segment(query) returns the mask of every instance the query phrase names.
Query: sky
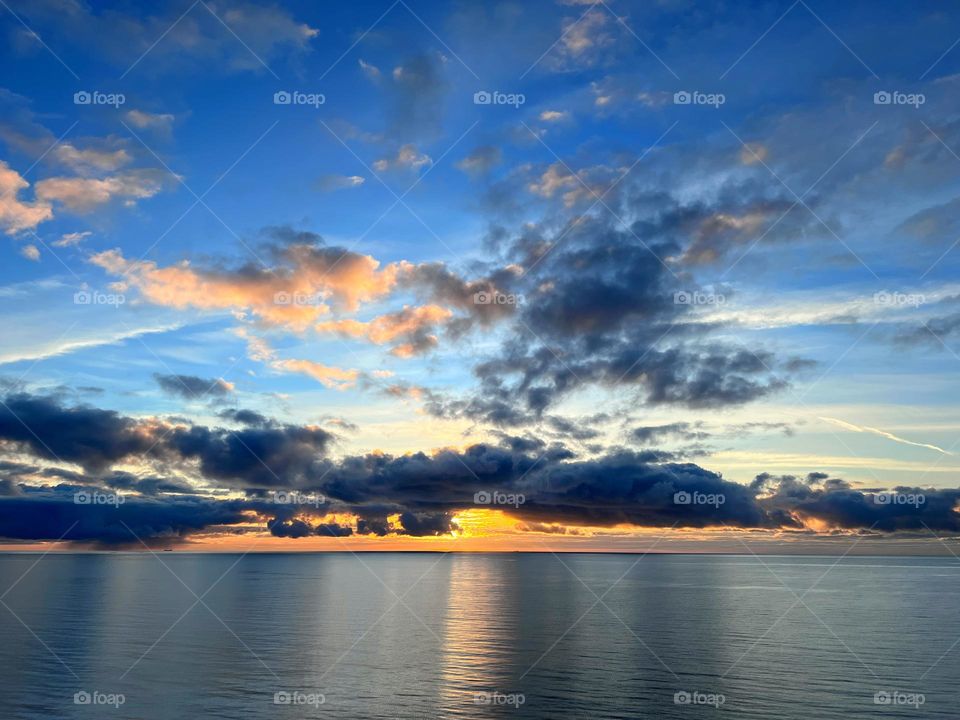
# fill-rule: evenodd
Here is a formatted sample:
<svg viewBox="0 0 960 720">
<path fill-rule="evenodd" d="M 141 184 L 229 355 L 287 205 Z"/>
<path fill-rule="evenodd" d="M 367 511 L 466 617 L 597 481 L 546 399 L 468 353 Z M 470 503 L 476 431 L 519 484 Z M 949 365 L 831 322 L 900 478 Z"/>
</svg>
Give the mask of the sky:
<svg viewBox="0 0 960 720">
<path fill-rule="evenodd" d="M 8 549 L 477 550 L 951 553 L 960 524 L 957 369 L 960 362 L 960 115 L 960 17 L 942 3 L 622 1 L 263 3 L 230 2 L 100 3 L 7 0 L 0 12 L 0 299 L 0 546 Z"/>
</svg>

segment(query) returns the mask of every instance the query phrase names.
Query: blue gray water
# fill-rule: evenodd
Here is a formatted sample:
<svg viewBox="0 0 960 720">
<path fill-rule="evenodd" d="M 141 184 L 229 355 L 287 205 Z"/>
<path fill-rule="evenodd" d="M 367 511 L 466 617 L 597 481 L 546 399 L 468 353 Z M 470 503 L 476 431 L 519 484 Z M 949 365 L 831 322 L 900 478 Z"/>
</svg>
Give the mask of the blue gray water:
<svg viewBox="0 0 960 720">
<path fill-rule="evenodd" d="M 132 553 L 64 555 L 0 554 L 0 718 L 133 718 L 151 720 L 194 718 L 707 718 L 960 718 L 960 561 L 940 558 L 844 558 L 650 555 L 450 554 L 293 554 L 209 555 Z"/>
</svg>

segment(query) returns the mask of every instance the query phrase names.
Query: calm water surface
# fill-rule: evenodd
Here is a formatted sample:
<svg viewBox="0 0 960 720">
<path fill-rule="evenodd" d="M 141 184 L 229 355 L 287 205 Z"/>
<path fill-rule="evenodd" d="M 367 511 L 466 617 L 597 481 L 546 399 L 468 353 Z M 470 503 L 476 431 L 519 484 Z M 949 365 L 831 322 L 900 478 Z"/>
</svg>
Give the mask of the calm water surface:
<svg viewBox="0 0 960 720">
<path fill-rule="evenodd" d="M 292 554 L 210 555 L 132 554 L 0 555 L 0 718 L 55 718 L 446 718 L 525 717 L 534 718 L 960 718 L 960 563 L 951 558 L 843 558 L 648 555 L 452 554 Z"/>
</svg>

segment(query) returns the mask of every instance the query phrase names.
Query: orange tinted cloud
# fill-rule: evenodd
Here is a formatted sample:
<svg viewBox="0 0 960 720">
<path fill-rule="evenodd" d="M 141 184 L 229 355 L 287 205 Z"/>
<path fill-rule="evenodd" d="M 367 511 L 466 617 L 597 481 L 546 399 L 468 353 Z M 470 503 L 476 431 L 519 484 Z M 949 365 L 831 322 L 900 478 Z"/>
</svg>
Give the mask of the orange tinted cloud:
<svg viewBox="0 0 960 720">
<path fill-rule="evenodd" d="M 382 297 L 394 287 L 400 264 L 391 264 L 380 270 L 378 261 L 371 257 L 332 248 L 293 246 L 282 251 L 291 266 L 271 269 L 247 266 L 234 271 L 216 271 L 193 268 L 187 261 L 161 268 L 155 262 L 136 262 L 125 259 L 118 249 L 93 255 L 91 261 L 111 273 L 122 275 L 152 303 L 181 309 L 191 307 L 208 310 L 232 310 L 250 313 L 262 323 L 298 332 L 304 332 L 330 311 L 331 306 L 353 312 L 363 303 Z"/>
<path fill-rule="evenodd" d="M 356 382 L 359 376 L 359 371 L 355 369 L 346 369 L 328 366 L 313 361 L 300 359 L 275 360 L 271 365 L 279 369 L 306 374 L 326 386 L 334 389 L 343 390 L 352 387 Z"/>
<path fill-rule="evenodd" d="M 116 198 L 122 199 L 129 204 L 141 199 L 149 198 L 159 193 L 170 178 L 168 174 L 150 169 L 135 170 L 104 178 L 68 177 L 58 177 L 42 180 L 36 183 L 36 195 L 39 200 L 46 202 L 57 201 L 74 212 L 86 213 Z"/>
<path fill-rule="evenodd" d="M 26 180 L 4 162 L 0 160 L 0 227 L 8 234 L 12 235 L 21 231 L 35 228 L 39 223 L 52 218 L 52 210 L 50 204 L 45 202 L 31 203 L 23 202 L 17 198 L 18 193 L 30 185 Z"/>
<path fill-rule="evenodd" d="M 351 319 L 321 322 L 317 324 L 316 329 L 322 332 L 335 332 L 355 338 L 365 338 L 378 346 L 400 339 L 404 341 L 394 347 L 391 352 L 400 357 L 409 357 L 423 352 L 437 345 L 436 335 L 429 334 L 436 326 L 449 319 L 453 314 L 451 310 L 437 305 L 427 305 L 416 307 L 405 307 L 399 311 L 379 316 L 368 322 L 364 322 Z"/>
</svg>

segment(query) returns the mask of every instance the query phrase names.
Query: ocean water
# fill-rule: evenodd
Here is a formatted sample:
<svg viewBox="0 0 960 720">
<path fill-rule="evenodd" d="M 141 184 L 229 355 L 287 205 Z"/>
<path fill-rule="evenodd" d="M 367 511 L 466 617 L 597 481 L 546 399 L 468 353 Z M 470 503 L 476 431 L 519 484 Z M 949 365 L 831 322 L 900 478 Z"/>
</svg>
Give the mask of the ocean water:
<svg viewBox="0 0 960 720">
<path fill-rule="evenodd" d="M 564 554 L 284 554 L 216 555 L 118 553 L 62 555 L 0 554 L 0 718 L 132 718 L 166 720 L 190 718 L 744 718 L 960 718 L 960 560 L 939 558 L 862 558 Z"/>
</svg>

